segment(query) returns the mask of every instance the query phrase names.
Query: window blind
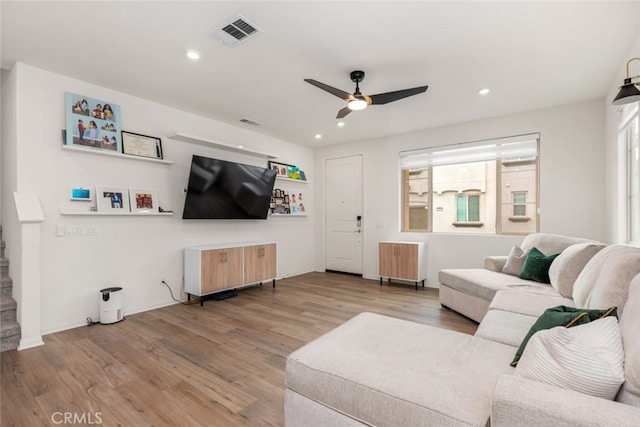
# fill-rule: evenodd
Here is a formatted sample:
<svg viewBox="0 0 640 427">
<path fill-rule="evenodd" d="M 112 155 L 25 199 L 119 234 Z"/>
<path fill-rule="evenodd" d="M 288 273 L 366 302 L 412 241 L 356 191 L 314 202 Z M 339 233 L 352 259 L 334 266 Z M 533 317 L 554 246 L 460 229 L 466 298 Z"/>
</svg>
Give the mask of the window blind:
<svg viewBox="0 0 640 427">
<path fill-rule="evenodd" d="M 530 159 L 539 156 L 539 133 L 510 137 L 451 145 L 404 151 L 399 152 L 401 169 L 421 169 L 436 166 L 488 161 L 492 160 L 511 161 Z"/>
</svg>

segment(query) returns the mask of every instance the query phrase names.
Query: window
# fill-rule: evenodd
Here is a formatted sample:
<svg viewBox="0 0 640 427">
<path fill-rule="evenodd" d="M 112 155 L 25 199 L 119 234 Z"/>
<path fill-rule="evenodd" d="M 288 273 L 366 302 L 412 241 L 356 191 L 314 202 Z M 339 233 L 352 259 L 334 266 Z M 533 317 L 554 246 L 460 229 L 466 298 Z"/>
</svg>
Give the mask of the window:
<svg viewBox="0 0 640 427">
<path fill-rule="evenodd" d="M 619 133 L 620 142 L 626 153 L 627 161 L 627 216 L 628 242 L 634 244 L 640 244 L 640 146 L 639 139 L 640 131 L 639 104 L 635 103 L 627 105 L 622 108 L 621 125 Z"/>
<path fill-rule="evenodd" d="M 464 222 L 480 222 L 480 214 L 479 195 L 457 195 L 457 222 L 461 223 Z"/>
<path fill-rule="evenodd" d="M 513 216 L 526 216 L 526 202 L 527 192 L 512 192 Z"/>
<path fill-rule="evenodd" d="M 427 231 L 430 229 L 429 200 L 430 195 L 429 188 L 429 170 L 415 170 L 417 171 L 403 170 L 403 213 L 404 211 L 403 223 L 407 224 L 410 229 L 417 231 Z"/>
<path fill-rule="evenodd" d="M 400 160 L 403 178 L 402 197 L 402 231 L 453 232 L 496 234 L 527 234 L 538 230 L 537 208 L 538 200 L 538 157 L 539 134 L 534 134 L 492 140 L 400 152 Z"/>
</svg>

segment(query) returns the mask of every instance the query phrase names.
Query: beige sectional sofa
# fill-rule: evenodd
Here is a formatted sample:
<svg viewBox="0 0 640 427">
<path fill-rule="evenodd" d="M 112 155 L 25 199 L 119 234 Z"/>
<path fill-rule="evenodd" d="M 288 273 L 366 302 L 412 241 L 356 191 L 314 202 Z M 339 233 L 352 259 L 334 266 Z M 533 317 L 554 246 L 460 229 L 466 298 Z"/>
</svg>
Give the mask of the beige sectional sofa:
<svg viewBox="0 0 640 427">
<path fill-rule="evenodd" d="M 354 425 L 405 426 L 604 426 L 636 426 L 640 419 L 640 341 L 638 335 L 640 320 L 640 248 L 623 245 L 592 247 L 598 243 L 556 235 L 537 234 L 526 237 L 521 246 L 525 248 L 530 244 L 548 255 L 550 250 L 563 253 L 554 260 L 549 274 L 562 292 L 549 285 L 502 277 L 497 266 L 505 263 L 504 259 L 494 258 L 486 263 L 494 269 L 471 274 L 468 270 L 448 270 L 441 278 L 458 280 L 445 285 L 465 300 L 460 306 L 454 298 L 445 305 L 480 318 L 481 323 L 473 336 L 370 313 L 362 313 L 294 352 L 286 359 L 285 424 L 289 426 L 350 426 Z M 516 350 L 528 330 L 545 309 L 556 305 L 580 306 L 586 308 L 618 307 L 619 324 L 611 319 L 591 322 L 613 328 L 618 337 L 621 358 L 624 347 L 624 381 L 614 401 L 526 377 L 523 362 L 530 365 L 535 349 L 547 349 L 534 334 L 536 344 L 529 344 L 518 367 L 510 366 Z M 583 325 L 570 328 L 554 328 L 545 332 L 560 334 L 587 330 Z M 464 279 L 486 289 L 472 291 L 473 286 Z"/>
</svg>

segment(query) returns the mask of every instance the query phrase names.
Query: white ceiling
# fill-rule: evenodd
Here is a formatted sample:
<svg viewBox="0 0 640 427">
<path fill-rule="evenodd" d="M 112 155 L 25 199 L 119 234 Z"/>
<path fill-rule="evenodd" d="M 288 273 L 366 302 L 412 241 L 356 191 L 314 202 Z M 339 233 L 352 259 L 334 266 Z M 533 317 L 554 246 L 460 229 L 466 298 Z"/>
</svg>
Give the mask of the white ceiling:
<svg viewBox="0 0 640 427">
<path fill-rule="evenodd" d="M 603 97 L 620 70 L 640 25 L 640 2 L 532 2 L 508 1 L 433 2 L 367 1 L 345 2 L 270 1 L 198 2 L 19 2 L 1 1 L 1 65 L 8 69 L 18 61 L 239 126 L 239 119 L 248 118 L 264 124 L 251 130 L 311 147 L 366 139 Z M 360 68 L 367 73 L 360 90 L 367 95 L 428 84 L 427 93 L 348 115 L 343 128 L 337 128 L 335 115 L 345 102 L 303 81 L 308 77 L 352 93 L 356 85 L 349 80 L 349 72 Z M 256 38 L 229 48 L 207 35 L 210 30 L 239 13 L 265 31 Z M 197 49 L 202 57 L 197 63 L 187 60 L 185 50 Z M 484 86 L 493 89 L 489 95 L 481 98 L 476 91 Z M 313 139 L 316 132 L 323 135 L 322 140 Z"/>
</svg>

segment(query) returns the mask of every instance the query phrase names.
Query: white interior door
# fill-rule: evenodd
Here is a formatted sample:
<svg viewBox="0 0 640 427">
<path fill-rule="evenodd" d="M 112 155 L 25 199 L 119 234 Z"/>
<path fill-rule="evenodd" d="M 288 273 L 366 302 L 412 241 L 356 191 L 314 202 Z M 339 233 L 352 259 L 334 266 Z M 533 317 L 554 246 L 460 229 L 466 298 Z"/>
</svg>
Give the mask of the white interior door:
<svg viewBox="0 0 640 427">
<path fill-rule="evenodd" d="M 362 155 L 325 160 L 325 269 L 362 275 L 363 271 L 362 250 L 362 192 Z"/>
</svg>

